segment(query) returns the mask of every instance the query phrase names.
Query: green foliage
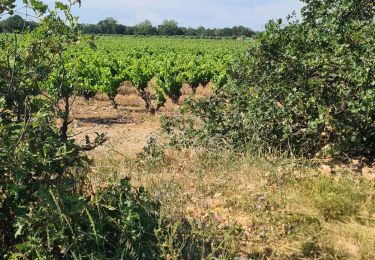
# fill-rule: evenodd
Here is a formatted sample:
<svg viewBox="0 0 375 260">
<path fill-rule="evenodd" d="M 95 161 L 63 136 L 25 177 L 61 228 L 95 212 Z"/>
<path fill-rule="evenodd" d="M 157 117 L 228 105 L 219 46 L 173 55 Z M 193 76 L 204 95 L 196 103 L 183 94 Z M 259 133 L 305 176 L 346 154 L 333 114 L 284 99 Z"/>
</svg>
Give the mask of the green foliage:
<svg viewBox="0 0 375 260">
<path fill-rule="evenodd" d="M 15 7 L 15 0 L 1 0 L 0 3 L 0 14 L 2 14 L 6 12 L 10 13 L 8 14 L 13 14 L 13 10 Z"/>
<path fill-rule="evenodd" d="M 240 89 L 231 84 L 226 86 L 225 92 L 217 88 L 214 95 L 210 97 L 198 100 L 191 98 L 186 100 L 181 111 L 185 116 L 176 119 L 170 118 L 163 118 L 162 123 L 162 130 L 168 134 L 171 146 L 184 147 L 201 146 L 209 148 L 214 148 L 226 146 L 237 148 L 243 148 L 252 141 L 251 136 L 244 124 L 244 118 L 247 107 L 247 103 L 244 99 L 244 92 Z"/>
<path fill-rule="evenodd" d="M 138 163 L 142 165 L 150 164 L 153 167 L 159 163 L 162 163 L 164 159 L 165 154 L 164 153 L 164 149 L 158 145 L 157 141 L 154 137 L 150 137 L 147 141 L 146 145 L 143 149 L 142 154 L 141 152 L 138 156 Z"/>
<path fill-rule="evenodd" d="M 31 29 L 32 30 L 36 28 L 37 26 L 38 25 L 34 22 L 29 21 L 25 21 L 21 16 L 17 15 L 13 15 L 8 18 L 0 23 L 0 33 L 2 29 L 3 32 L 20 32 L 27 29 Z"/>
<path fill-rule="evenodd" d="M 362 0 L 358 1 L 354 0 L 331 0 L 327 1 L 319 0 L 302 0 L 303 3 L 304 1 L 307 5 L 302 9 L 302 13 L 305 21 L 316 26 L 329 22 L 329 23 L 333 22 L 344 29 L 347 22 L 358 21 L 371 21 L 374 17 L 375 3 L 371 0 Z"/>
<path fill-rule="evenodd" d="M 7 255 L 28 258 L 36 258 L 87 257 L 96 259 L 101 258 L 124 259 L 147 259 L 157 257 L 157 241 L 154 231 L 158 225 L 157 218 L 158 204 L 148 198 L 142 188 L 133 192 L 128 179 L 123 179 L 119 185 L 111 185 L 97 192 L 95 196 L 90 198 L 78 195 L 68 187 L 61 186 L 57 189 L 39 190 L 37 195 L 40 199 L 40 203 L 36 206 L 34 210 L 25 216 L 17 217 L 17 235 L 24 238 L 13 250 L 9 251 Z"/>
<path fill-rule="evenodd" d="M 174 20 L 164 20 L 162 24 L 158 26 L 158 33 L 162 35 L 167 35 L 169 36 L 182 34 L 182 30 L 178 27 L 178 23 Z"/>
<path fill-rule="evenodd" d="M 99 32 L 105 34 L 115 34 L 118 23 L 114 18 L 110 17 L 104 20 L 100 21 L 97 25 L 98 29 Z"/>
<path fill-rule="evenodd" d="M 47 6 L 39 1 L 23 1 L 29 3 L 36 14 L 43 18 L 37 29 L 32 32 L 25 31 L 22 35 L 6 35 L 0 39 L 0 66 L 0 258 L 30 258 L 34 259 L 59 258 L 104 258 L 127 259 L 154 258 L 158 255 L 157 242 L 154 232 L 158 227 L 158 203 L 151 200 L 142 188 L 133 191 L 128 179 L 122 180 L 120 185 L 109 184 L 95 192 L 84 192 L 88 182 L 85 175 L 90 162 L 82 152 L 94 148 L 106 139 L 100 134 L 92 143 L 87 136 L 86 145 L 79 146 L 68 135 L 71 96 L 77 91 L 84 91 L 87 84 L 95 83 L 95 89 L 111 94 L 116 92 L 123 67 L 119 61 L 111 56 L 94 60 L 96 70 L 92 72 L 88 70 L 77 73 L 77 69 L 86 69 L 87 59 L 78 59 L 73 63 L 71 58 L 76 57 L 70 52 L 81 38 L 76 30 L 77 20 L 71 13 L 74 4 L 81 1 L 57 2 L 55 10 L 47 11 Z M 9 3 L 1 7 L 1 11 L 8 11 L 16 8 Z M 85 81 L 85 73 L 93 73 L 91 81 Z"/>
<path fill-rule="evenodd" d="M 148 20 L 146 20 L 134 26 L 134 34 L 137 35 L 155 35 L 156 33 L 156 28 L 152 26 L 152 23 Z"/>
<path fill-rule="evenodd" d="M 172 37 L 186 37 L 193 38 L 191 37 L 212 38 L 230 38 L 234 39 L 237 37 L 253 37 L 256 33 L 249 28 L 242 26 L 235 26 L 231 28 L 217 28 L 213 29 L 201 27 L 197 28 L 187 28 L 178 26 L 177 20 L 164 20 L 162 24 L 154 27 L 150 21 L 146 20 L 134 26 L 128 26 L 120 24 L 114 19 L 111 16 L 105 19 L 100 21 L 96 24 L 80 24 L 79 28 L 83 33 L 88 34 L 134 35 L 143 36 L 154 36 L 156 35 Z"/>
<path fill-rule="evenodd" d="M 193 56 L 187 65 L 183 76 L 185 80 L 192 88 L 195 93 L 196 88 L 200 85 L 198 84 L 207 85 L 213 78 L 213 71 L 209 64 L 208 64 L 203 61 L 202 62 L 203 57 L 197 56 Z"/>
<path fill-rule="evenodd" d="M 107 93 L 113 102 L 119 88 L 124 81 L 130 81 L 137 90 L 145 102 L 146 110 L 151 113 L 155 112 L 164 105 L 167 97 L 171 98 L 173 102 L 178 103 L 183 83 L 189 83 L 194 91 L 201 83 L 204 87 L 212 80 L 220 87 L 228 81 L 228 68 L 233 62 L 233 57 L 237 55 L 240 49 L 244 50 L 248 43 L 243 43 L 231 41 L 186 41 L 171 39 L 112 38 L 108 37 L 100 37 L 96 45 L 92 43 L 92 39 L 87 40 L 82 44 L 77 44 L 69 47 L 64 58 L 64 66 L 53 72 L 45 83 L 45 88 L 48 92 L 52 90 L 56 91 L 63 79 L 59 76 L 62 71 L 67 71 L 63 80 L 68 89 L 69 96 L 73 93 L 89 98 L 98 93 Z M 157 84 L 155 88 L 157 102 L 156 107 L 152 104 L 151 95 L 147 87 L 152 78 L 156 79 Z"/>
<path fill-rule="evenodd" d="M 322 149 L 329 150 L 331 154 L 351 152 L 364 152 L 375 149 L 375 73 L 375 55 L 374 6 L 373 1 L 348 1 L 344 0 L 330 1 L 315 1 L 308 1 L 302 12 L 303 22 L 290 21 L 284 27 L 281 20 L 270 22 L 249 51 L 247 56 L 240 59 L 231 74 L 233 82 L 218 90 L 216 95 L 209 100 L 193 102 L 192 108 L 205 124 L 201 132 L 208 132 L 207 136 L 219 136 L 226 142 L 244 145 L 251 143 L 256 146 L 262 144 L 295 154 L 307 156 L 313 156 Z M 215 107 L 209 104 L 215 102 Z"/>
<path fill-rule="evenodd" d="M 158 102 L 158 105 L 163 105 L 165 101 L 164 96 L 168 96 L 175 103 L 177 103 L 181 95 L 181 91 L 183 80 L 182 71 L 182 66 L 175 61 L 177 60 L 172 58 L 165 61 L 160 67 L 157 77 L 158 88 L 156 89 Z"/>
<path fill-rule="evenodd" d="M 26 123 L 12 123 L 10 118 L 4 118 L 0 120 L 0 162 L 2 166 L 0 170 L 0 221 L 7 224 L 0 226 L 0 254 L 2 255 L 8 251 L 22 239 L 15 236 L 18 218 L 23 217 L 29 214 L 30 210 L 34 210 L 36 205 L 40 199 L 37 194 L 42 189 L 55 186 L 67 182 L 75 182 L 69 173 L 72 168 L 84 170 L 85 158 L 81 157 L 79 153 L 79 148 L 71 141 L 67 141 L 61 140 L 60 133 L 53 125 L 53 116 L 42 110 L 32 115 L 33 120 Z"/>
<path fill-rule="evenodd" d="M 9 251 L 23 239 L 17 236 L 17 220 L 30 213 L 39 202 L 38 191 L 67 182 L 75 182 L 70 173 L 76 170 L 83 168 L 88 160 L 80 154 L 80 148 L 72 141 L 65 138 L 55 124 L 55 120 L 60 117 L 59 113 L 53 109 L 53 100 L 57 99 L 64 89 L 64 85 L 60 85 L 60 92 L 56 92 L 56 96 L 46 99 L 42 97 L 42 87 L 41 82 L 47 79 L 53 68 L 59 68 L 61 59 L 52 57 L 59 57 L 62 51 L 74 38 L 73 34 L 68 34 L 68 28 L 57 15 L 52 13 L 49 18 L 44 20 L 36 30 L 23 36 L 15 35 L 5 37 L 1 43 L 5 51 L 0 55 L 1 59 L 0 74 L 2 79 L 0 83 L 0 96 L 2 100 L 0 110 L 0 161 L 2 166 L 0 170 L 0 221 L 7 224 L 0 226 L 1 256 Z M 31 5 L 35 12 L 45 15 L 45 6 L 38 1 L 32 1 Z M 64 40 L 58 37 L 62 35 L 67 35 Z"/>
</svg>

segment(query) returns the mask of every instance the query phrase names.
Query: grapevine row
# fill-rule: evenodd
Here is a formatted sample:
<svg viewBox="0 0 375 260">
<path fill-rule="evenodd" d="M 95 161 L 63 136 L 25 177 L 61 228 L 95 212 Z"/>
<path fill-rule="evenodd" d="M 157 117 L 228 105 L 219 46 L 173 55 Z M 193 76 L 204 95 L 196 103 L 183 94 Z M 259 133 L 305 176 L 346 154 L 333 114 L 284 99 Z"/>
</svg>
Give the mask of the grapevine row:
<svg viewBox="0 0 375 260">
<path fill-rule="evenodd" d="M 155 43 L 155 39 L 150 39 L 149 44 L 138 46 L 130 44 L 119 45 L 120 41 L 111 41 L 110 37 L 100 39 L 98 47 L 94 48 L 82 44 L 69 50 L 69 55 L 66 60 L 65 69 L 69 72 L 64 79 L 80 95 L 89 98 L 99 93 L 107 94 L 111 100 L 114 107 L 117 107 L 115 100 L 119 88 L 124 81 L 130 81 L 144 101 L 146 110 L 152 113 L 160 109 L 169 97 L 176 104 L 181 96 L 181 89 L 184 83 L 189 84 L 194 92 L 200 84 L 205 86 L 212 81 L 217 88 L 223 85 L 228 81 L 227 71 L 234 58 L 233 51 L 228 45 L 214 47 L 211 43 L 192 50 L 192 44 L 179 42 L 174 46 L 160 45 L 152 46 L 151 43 Z M 148 84 L 152 78 L 156 78 L 156 106 L 152 106 L 151 96 L 147 89 Z M 59 78 L 52 76 L 46 85 L 57 85 Z"/>
</svg>

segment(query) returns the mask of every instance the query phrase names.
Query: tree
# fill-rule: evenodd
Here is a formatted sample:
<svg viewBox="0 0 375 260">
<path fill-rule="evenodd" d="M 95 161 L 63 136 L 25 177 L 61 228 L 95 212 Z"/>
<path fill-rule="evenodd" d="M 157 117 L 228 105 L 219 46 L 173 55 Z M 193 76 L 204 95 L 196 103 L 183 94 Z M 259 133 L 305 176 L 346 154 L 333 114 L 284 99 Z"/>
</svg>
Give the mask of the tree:
<svg viewBox="0 0 375 260">
<path fill-rule="evenodd" d="M 197 28 L 196 31 L 196 35 L 199 36 L 204 36 L 206 31 L 206 28 L 202 26 L 201 26 Z"/>
<path fill-rule="evenodd" d="M 146 20 L 134 26 L 134 34 L 137 35 L 155 35 L 157 31 L 155 27 L 153 27 L 151 22 L 148 20 Z"/>
<path fill-rule="evenodd" d="M 117 24 L 115 28 L 115 30 L 116 34 L 123 35 L 125 34 L 126 30 L 126 26 L 125 26 L 121 24 Z"/>
<path fill-rule="evenodd" d="M 305 22 L 316 25 L 321 25 L 332 19 L 336 19 L 341 22 L 336 24 L 340 26 L 345 26 L 347 22 L 354 21 L 370 21 L 374 19 L 375 1 L 371 0 L 347 0 L 344 4 L 343 0 L 300 0 L 306 3 L 302 10 L 302 14 Z"/>
<path fill-rule="evenodd" d="M 202 26 L 196 29 L 192 28 L 179 27 L 177 22 L 174 20 L 166 20 L 160 25 L 156 29 L 148 19 L 134 26 L 127 26 L 120 24 L 113 18 L 108 18 L 95 25 L 93 24 L 79 24 L 78 27 L 84 34 L 108 34 L 131 35 L 163 35 L 169 36 L 178 35 L 210 37 L 230 37 L 241 36 L 252 37 L 255 33 L 249 28 L 241 26 L 236 26 L 232 28 L 214 29 L 207 29 Z M 29 22 L 29 28 L 34 28 L 30 24 Z"/>
<path fill-rule="evenodd" d="M 97 25 L 97 26 L 99 33 L 104 34 L 114 34 L 118 33 L 116 31 L 118 24 L 117 20 L 111 17 L 109 17 L 104 20 L 100 21 Z"/>
<path fill-rule="evenodd" d="M 125 26 L 124 34 L 127 35 L 134 35 L 134 27 L 130 26 Z"/>
<path fill-rule="evenodd" d="M 98 34 L 99 32 L 97 25 L 93 24 L 79 24 L 77 27 L 82 33 L 87 34 Z"/>
<path fill-rule="evenodd" d="M 4 14 L 3 13 L 7 12 L 12 15 L 14 13 L 13 10 L 14 9 L 16 5 L 15 4 L 15 0 L 2 0 L 0 3 L 0 15 Z M 1 16 L 0 17 L 1 19 Z"/>
<path fill-rule="evenodd" d="M 173 20 L 164 20 L 162 24 L 158 26 L 158 31 L 160 35 L 166 35 L 170 36 L 175 35 L 180 35 L 182 31 L 181 30 L 178 26 L 178 25 L 177 21 Z"/>
<path fill-rule="evenodd" d="M 186 29 L 186 31 L 185 35 L 190 36 L 197 36 L 197 30 L 193 28 L 190 27 Z"/>
<path fill-rule="evenodd" d="M 2 26 L 4 31 L 6 32 L 21 31 L 23 30 L 26 25 L 26 21 L 20 16 L 18 15 L 14 15 L 12 16 L 11 16 L 2 22 L 1 25 Z"/>
<path fill-rule="evenodd" d="M 252 37 L 254 35 L 254 31 L 253 31 L 250 29 L 246 27 L 242 26 L 235 26 L 231 29 L 232 31 L 232 36 L 235 36 L 240 37 L 238 36 Z"/>
</svg>

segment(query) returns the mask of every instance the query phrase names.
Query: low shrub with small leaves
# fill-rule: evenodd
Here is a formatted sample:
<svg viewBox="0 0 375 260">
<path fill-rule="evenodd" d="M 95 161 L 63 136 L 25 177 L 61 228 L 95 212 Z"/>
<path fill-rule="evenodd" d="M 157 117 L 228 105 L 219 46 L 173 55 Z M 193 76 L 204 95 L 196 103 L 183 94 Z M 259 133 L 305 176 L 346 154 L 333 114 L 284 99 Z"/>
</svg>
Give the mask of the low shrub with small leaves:
<svg viewBox="0 0 375 260">
<path fill-rule="evenodd" d="M 261 144 L 299 155 L 310 157 L 322 152 L 330 155 L 346 153 L 366 153 L 374 151 L 375 145 L 375 16 L 375 3 L 371 0 L 335 0 L 329 1 L 315 0 L 305 1 L 306 5 L 302 8 L 302 21 L 295 21 L 291 16 L 285 26 L 281 20 L 268 22 L 265 30 L 255 41 L 248 54 L 240 59 L 232 70 L 232 82 L 224 87 L 216 89 L 216 94 L 206 100 L 193 101 L 187 110 L 201 119 L 202 126 L 194 132 L 204 140 L 214 137 L 222 143 L 229 143 L 239 146 L 250 144 Z"/>
</svg>

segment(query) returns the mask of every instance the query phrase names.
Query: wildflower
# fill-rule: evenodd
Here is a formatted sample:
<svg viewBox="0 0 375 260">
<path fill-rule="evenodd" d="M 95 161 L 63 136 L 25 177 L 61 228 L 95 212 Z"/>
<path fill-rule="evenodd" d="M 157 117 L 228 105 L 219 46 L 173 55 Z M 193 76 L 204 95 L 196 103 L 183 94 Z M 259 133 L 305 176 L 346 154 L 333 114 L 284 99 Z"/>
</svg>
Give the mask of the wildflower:
<svg viewBox="0 0 375 260">
<path fill-rule="evenodd" d="M 217 213 L 213 213 L 212 215 L 212 219 L 217 222 L 220 222 L 221 220 L 221 219 Z"/>
</svg>

